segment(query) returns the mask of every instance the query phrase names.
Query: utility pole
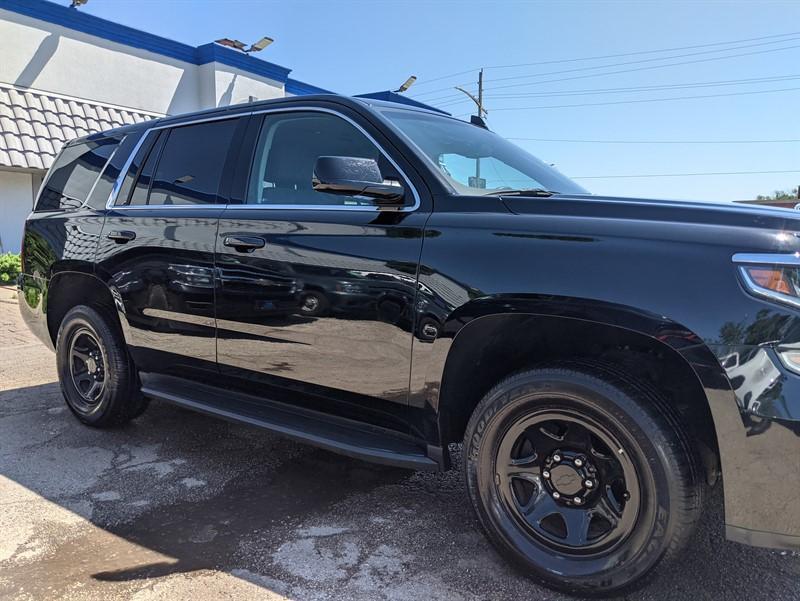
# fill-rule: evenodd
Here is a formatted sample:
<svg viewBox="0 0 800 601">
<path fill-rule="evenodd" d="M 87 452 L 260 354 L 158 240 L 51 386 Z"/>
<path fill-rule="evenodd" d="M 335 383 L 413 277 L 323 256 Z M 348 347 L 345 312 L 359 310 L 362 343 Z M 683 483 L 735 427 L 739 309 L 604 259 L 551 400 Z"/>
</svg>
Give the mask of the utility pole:
<svg viewBox="0 0 800 601">
<path fill-rule="evenodd" d="M 480 68 L 478 76 L 478 95 L 477 97 L 461 87 L 456 86 L 455 89 L 465 94 L 476 104 L 478 111 L 478 117 L 484 118 L 488 112 L 485 108 L 483 102 L 483 68 Z"/>
<path fill-rule="evenodd" d="M 483 104 L 483 68 L 480 68 L 478 76 L 478 93 L 477 97 L 461 87 L 457 86 L 454 88 L 467 95 L 477 106 L 477 115 L 478 119 L 477 123 L 484 127 L 483 119 L 488 113 Z M 481 188 L 485 188 L 486 181 L 481 178 L 480 171 L 480 157 L 476 157 L 475 177 L 470 179 L 470 187 Z"/>
<path fill-rule="evenodd" d="M 480 117 L 485 116 L 486 111 L 483 106 L 483 68 L 481 68 L 479 72 L 478 83 L 478 116 Z"/>
</svg>

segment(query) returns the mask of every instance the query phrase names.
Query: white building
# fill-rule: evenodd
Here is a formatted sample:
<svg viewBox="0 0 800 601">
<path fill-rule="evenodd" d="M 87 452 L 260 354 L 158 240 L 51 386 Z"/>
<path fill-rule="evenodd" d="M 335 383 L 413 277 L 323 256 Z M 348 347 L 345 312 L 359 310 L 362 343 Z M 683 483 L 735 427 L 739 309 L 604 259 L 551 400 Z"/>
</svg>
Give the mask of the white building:
<svg viewBox="0 0 800 601">
<path fill-rule="evenodd" d="M 41 0 L 0 0 L 0 252 L 19 251 L 24 219 L 30 211 L 43 176 L 65 140 L 87 134 L 156 117 L 260 99 L 327 91 L 288 77 L 291 70 L 215 43 L 195 47 L 104 20 L 73 8 Z"/>
</svg>

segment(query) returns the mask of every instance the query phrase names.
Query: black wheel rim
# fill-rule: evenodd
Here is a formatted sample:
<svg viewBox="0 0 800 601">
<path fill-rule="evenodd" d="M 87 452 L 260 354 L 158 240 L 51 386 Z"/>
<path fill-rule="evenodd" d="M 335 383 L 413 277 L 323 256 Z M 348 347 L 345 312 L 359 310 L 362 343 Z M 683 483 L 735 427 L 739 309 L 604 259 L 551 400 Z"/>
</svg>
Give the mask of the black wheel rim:
<svg viewBox="0 0 800 601">
<path fill-rule="evenodd" d="M 314 295 L 308 295 L 303 299 L 302 310 L 306 312 L 313 312 L 319 309 L 320 302 L 319 298 Z"/>
<path fill-rule="evenodd" d="M 500 441 L 495 459 L 495 484 L 504 509 L 542 546 L 563 555 L 584 556 L 609 552 L 623 541 L 634 529 L 641 505 L 640 484 L 634 463 L 626 450 L 608 428 L 587 416 L 568 410 L 548 410 L 524 417 L 510 426 Z"/>
<path fill-rule="evenodd" d="M 104 352 L 95 334 L 87 328 L 79 328 L 72 337 L 69 349 L 69 366 L 72 383 L 79 396 L 74 405 L 77 410 L 87 413 L 94 409 L 99 403 L 106 386 L 106 362 Z"/>
</svg>

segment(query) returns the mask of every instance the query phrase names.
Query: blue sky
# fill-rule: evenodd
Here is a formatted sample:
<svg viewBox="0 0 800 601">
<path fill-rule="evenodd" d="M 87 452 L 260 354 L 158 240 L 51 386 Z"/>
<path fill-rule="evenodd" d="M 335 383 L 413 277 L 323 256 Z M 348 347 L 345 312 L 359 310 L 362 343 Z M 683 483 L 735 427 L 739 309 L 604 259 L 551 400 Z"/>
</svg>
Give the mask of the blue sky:
<svg viewBox="0 0 800 601">
<path fill-rule="evenodd" d="M 800 140 L 800 0 L 782 1 L 523 2 L 403 1 L 258 2 L 254 1 L 92 0 L 79 10 L 197 46 L 227 35 L 251 43 L 266 34 L 276 40 L 260 57 L 294 69 L 291 76 L 342 93 L 359 93 L 396 87 L 413 73 L 420 78 L 407 94 L 442 105 L 458 99 L 451 87 L 476 81 L 478 67 L 484 66 L 489 126 L 506 137 L 559 140 L 669 141 Z M 728 144 L 622 144 L 521 140 L 515 142 L 572 177 L 593 176 L 756 171 L 796 171 L 792 173 L 674 177 L 579 179 L 580 183 L 594 193 L 717 200 L 743 199 L 800 184 L 800 142 Z M 749 92 L 794 88 L 789 91 L 682 100 L 558 108 L 523 108 Z M 596 93 L 600 89 L 703 84 L 699 87 Z M 564 60 L 642 52 L 622 57 L 501 68 L 491 67 Z M 558 96 L 499 97 L 503 94 L 551 94 L 577 91 L 581 94 Z M 445 107 L 457 115 L 470 112 L 469 102 Z M 735 43 L 650 53 L 645 51 L 715 44 L 721 41 Z M 472 73 L 428 81 L 470 69 Z M 740 83 L 757 78 L 776 78 L 770 81 Z M 689 61 L 694 63 L 664 67 L 658 65 Z M 621 69 L 629 72 L 588 77 Z M 711 86 L 707 83 L 741 82 Z"/>
</svg>

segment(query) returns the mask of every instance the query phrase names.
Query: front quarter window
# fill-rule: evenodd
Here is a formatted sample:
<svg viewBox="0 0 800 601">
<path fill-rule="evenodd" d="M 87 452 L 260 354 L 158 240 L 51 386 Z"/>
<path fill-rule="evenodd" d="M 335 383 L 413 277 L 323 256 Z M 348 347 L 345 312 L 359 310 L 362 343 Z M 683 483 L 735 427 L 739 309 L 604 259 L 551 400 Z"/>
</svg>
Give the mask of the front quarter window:
<svg viewBox="0 0 800 601">
<path fill-rule="evenodd" d="M 444 177 L 457 195 L 479 195 L 496 194 L 506 190 L 546 190 L 559 193 L 586 194 L 586 190 L 543 162 L 496 134 L 477 126 L 452 118 L 412 110 L 388 109 L 381 113 L 422 152 Z"/>
</svg>

